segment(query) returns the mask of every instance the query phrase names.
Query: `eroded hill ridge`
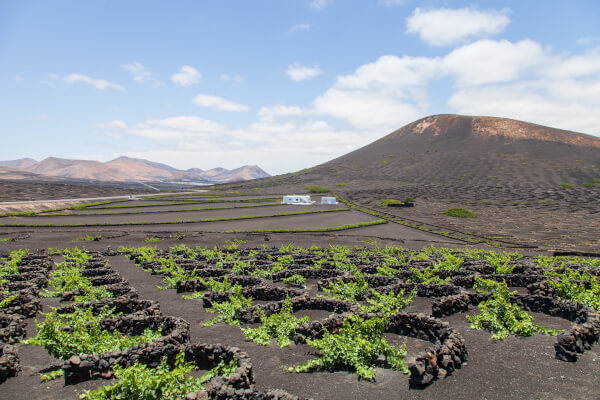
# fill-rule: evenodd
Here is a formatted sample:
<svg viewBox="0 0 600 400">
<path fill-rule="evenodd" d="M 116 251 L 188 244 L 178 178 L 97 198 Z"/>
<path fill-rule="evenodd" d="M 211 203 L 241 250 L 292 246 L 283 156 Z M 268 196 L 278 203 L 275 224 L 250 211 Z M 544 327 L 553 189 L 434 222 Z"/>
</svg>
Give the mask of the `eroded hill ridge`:
<svg viewBox="0 0 600 400">
<path fill-rule="evenodd" d="M 450 114 L 440 114 L 426 117 L 409 124 L 397 130 L 384 138 L 389 139 L 402 136 L 425 134 L 433 136 L 448 135 L 457 130 L 470 130 L 473 135 L 486 136 L 502 136 L 506 138 L 547 141 L 582 146 L 600 147 L 600 138 L 590 135 L 545 126 L 527 122 L 504 118 L 481 116 L 466 116 Z"/>
</svg>

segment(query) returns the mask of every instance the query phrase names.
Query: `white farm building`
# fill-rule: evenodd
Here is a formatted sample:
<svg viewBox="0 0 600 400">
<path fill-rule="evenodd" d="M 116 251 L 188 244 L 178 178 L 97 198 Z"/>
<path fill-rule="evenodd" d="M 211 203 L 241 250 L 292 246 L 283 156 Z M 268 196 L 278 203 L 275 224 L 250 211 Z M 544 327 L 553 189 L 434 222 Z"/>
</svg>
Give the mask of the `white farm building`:
<svg viewBox="0 0 600 400">
<path fill-rule="evenodd" d="M 304 205 L 310 205 L 315 203 L 315 201 L 311 201 L 311 197 L 308 195 L 285 195 L 282 202 L 283 204 Z"/>
<path fill-rule="evenodd" d="M 334 197 L 322 197 L 321 200 L 321 204 L 332 205 L 336 205 L 338 204 L 336 198 Z"/>
</svg>

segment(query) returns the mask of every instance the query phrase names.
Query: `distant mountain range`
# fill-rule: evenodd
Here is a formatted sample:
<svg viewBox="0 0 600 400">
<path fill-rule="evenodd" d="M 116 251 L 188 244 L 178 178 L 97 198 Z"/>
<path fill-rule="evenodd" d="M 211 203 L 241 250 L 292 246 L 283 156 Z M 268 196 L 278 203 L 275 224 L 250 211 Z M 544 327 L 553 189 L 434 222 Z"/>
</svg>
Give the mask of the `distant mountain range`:
<svg viewBox="0 0 600 400">
<path fill-rule="evenodd" d="M 105 163 L 88 160 L 72 160 L 53 157 L 49 157 L 39 162 L 30 158 L 24 158 L 16 160 L 0 161 L 0 167 L 7 167 L 3 169 L 19 171 L 49 177 L 118 182 L 143 181 L 148 182 L 178 182 L 211 184 L 241 181 L 269 177 L 269 174 L 256 165 L 248 165 L 232 170 L 221 168 L 216 168 L 204 171 L 198 168 L 193 168 L 186 170 L 180 170 L 164 164 L 141 159 L 132 158 L 123 156 Z"/>
</svg>

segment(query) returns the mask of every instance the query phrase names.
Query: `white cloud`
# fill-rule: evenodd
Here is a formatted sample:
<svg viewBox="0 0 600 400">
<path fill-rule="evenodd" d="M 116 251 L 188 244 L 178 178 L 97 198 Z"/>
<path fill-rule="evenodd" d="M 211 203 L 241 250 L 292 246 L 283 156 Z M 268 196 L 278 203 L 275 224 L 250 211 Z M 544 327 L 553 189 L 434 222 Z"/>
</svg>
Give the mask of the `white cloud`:
<svg viewBox="0 0 600 400">
<path fill-rule="evenodd" d="M 333 4 L 334 0 L 310 0 L 308 3 L 309 7 L 315 10 L 320 10 L 325 8 Z"/>
<path fill-rule="evenodd" d="M 564 82 L 550 82 L 537 81 L 533 82 L 522 82 L 499 86 L 469 88 L 460 90 L 451 96 L 447 103 L 461 114 L 478 115 L 487 115 L 511 118 L 564 129 L 600 135 L 600 103 L 598 99 L 600 95 L 600 81 L 593 82 L 594 87 L 583 96 L 579 94 L 578 98 L 564 97 L 562 90 L 556 90 L 562 87 Z M 564 89 L 576 88 L 578 84 L 569 81 Z"/>
<path fill-rule="evenodd" d="M 49 79 L 53 81 L 55 81 L 59 79 L 59 76 L 58 75 L 54 73 L 50 73 L 48 76 Z"/>
<path fill-rule="evenodd" d="M 417 33 L 423 41 L 432 46 L 445 46 L 461 42 L 467 39 L 492 35 L 502 32 L 510 22 L 509 9 L 482 11 L 470 7 L 459 9 L 428 9 L 416 8 L 411 16 L 407 18 L 407 33 Z"/>
<path fill-rule="evenodd" d="M 193 103 L 201 107 L 205 107 L 214 108 L 220 111 L 248 111 L 251 109 L 244 105 L 225 99 L 221 97 L 217 96 L 203 94 L 199 94 L 193 99 Z"/>
<path fill-rule="evenodd" d="M 292 63 L 294 64 L 289 65 L 286 71 L 286 75 L 291 79 L 295 81 L 301 81 L 313 78 L 319 75 L 323 72 L 320 68 L 316 66 L 312 67 L 303 66 L 297 63 Z"/>
<path fill-rule="evenodd" d="M 105 122 L 97 123 L 96 125 L 97 127 L 105 129 L 115 128 L 120 129 L 124 129 L 128 126 L 127 125 L 124 121 L 120 120 L 114 120 Z"/>
<path fill-rule="evenodd" d="M 119 90 L 123 90 L 123 87 L 105 80 L 98 79 L 94 79 L 88 76 L 83 75 L 74 73 L 64 77 L 63 80 L 68 83 L 73 83 L 82 82 L 90 85 L 97 89 L 102 90 L 108 88 L 116 89 Z"/>
<path fill-rule="evenodd" d="M 190 116 L 180 116 L 157 120 L 148 120 L 125 129 L 125 133 L 157 140 L 169 140 L 186 138 L 188 139 L 193 138 L 197 140 L 202 139 L 206 140 L 212 136 L 217 136 L 224 133 L 228 128 L 223 125 L 203 118 Z"/>
<path fill-rule="evenodd" d="M 180 68 L 179 72 L 171 76 L 171 80 L 178 86 L 183 87 L 187 87 L 196 84 L 200 83 L 202 78 L 202 74 L 197 70 L 193 66 L 185 65 Z"/>
<path fill-rule="evenodd" d="M 161 145 L 154 150 L 142 152 L 128 153 L 129 156 L 149 159 L 182 168 L 197 167 L 205 169 L 220 166 L 227 168 L 235 168 L 245 164 L 256 164 L 272 173 L 280 173 L 298 170 L 307 166 L 321 163 L 346 153 L 375 139 L 379 133 L 336 129 L 324 121 L 312 120 L 297 122 L 290 121 L 280 122 L 262 120 L 237 130 L 202 118 L 187 116 L 180 116 L 157 120 L 144 121 L 126 129 L 124 133 L 156 140 Z"/>
<path fill-rule="evenodd" d="M 449 97 L 448 104 L 460 113 L 476 115 L 491 115 L 523 120 L 559 128 L 600 135 L 600 47 L 579 55 L 546 56 L 541 58 L 534 69 L 525 77 L 510 83 L 489 85 L 484 84 L 461 88 Z"/>
<path fill-rule="evenodd" d="M 556 58 L 546 65 L 544 73 L 545 76 L 553 79 L 572 78 L 578 78 L 593 75 L 600 73 L 600 46 L 586 51 L 584 54 L 572 56 L 564 59 Z"/>
<path fill-rule="evenodd" d="M 506 40 L 496 41 L 484 39 L 458 48 L 447 55 L 444 59 L 444 65 L 448 73 L 454 76 L 458 84 L 462 86 L 469 85 L 477 85 L 510 81 L 520 78 L 522 74 L 535 67 L 539 67 L 547 62 L 547 57 L 541 46 L 537 43 L 527 39 L 514 43 Z"/>
<path fill-rule="evenodd" d="M 577 39 L 576 42 L 577 44 L 586 46 L 595 44 L 600 43 L 600 36 L 589 36 L 587 37 L 582 37 Z"/>
<path fill-rule="evenodd" d="M 131 63 L 121 66 L 123 70 L 124 70 L 132 74 L 133 78 L 136 82 L 141 83 L 148 81 L 158 82 L 154 77 L 153 73 L 147 70 L 145 66 L 138 62 L 134 62 L 136 63 Z"/>
<path fill-rule="evenodd" d="M 404 0 L 379 0 L 378 3 L 380 5 L 388 7 L 403 5 L 406 1 Z"/>
<path fill-rule="evenodd" d="M 426 91 L 428 82 L 441 72 L 441 61 L 437 58 L 417 58 L 409 57 L 383 56 L 374 62 L 361 66 L 352 74 L 338 77 L 335 85 L 320 96 L 315 99 L 313 103 L 315 113 L 328 115 L 346 120 L 359 129 L 378 129 L 383 133 L 397 128 L 419 117 L 426 111 L 428 104 Z"/>
<path fill-rule="evenodd" d="M 290 29 L 291 34 L 292 33 L 300 31 L 306 31 L 310 30 L 310 26 L 311 27 L 309 23 L 303 23 L 299 24 L 293 25 Z"/>
<path fill-rule="evenodd" d="M 306 106 L 281 104 L 260 108 L 255 122 L 239 129 L 199 117 L 185 116 L 148 120 L 121 129 L 118 133 L 154 139 L 157 145 L 155 150 L 128 154 L 163 162 L 183 168 L 193 167 L 210 168 L 217 166 L 232 168 L 245 164 L 257 164 L 272 174 L 296 170 L 327 161 L 363 146 L 404 125 L 433 112 L 429 103 L 430 90 L 440 79 L 455 85 L 447 96 L 438 98 L 440 103 L 447 102 L 447 107 L 439 111 L 475 115 L 490 115 L 518 119 L 556 127 L 600 135 L 600 48 L 587 50 L 579 54 L 556 54 L 529 39 L 513 42 L 484 39 L 458 48 L 440 57 L 411 57 L 383 56 L 358 68 L 350 74 L 338 76 L 334 84 Z M 229 103 L 248 108 L 216 96 L 200 95 L 195 101 L 198 105 L 219 108 Z M 110 120 L 106 126 L 124 126 Z"/>
<path fill-rule="evenodd" d="M 259 110 L 258 115 L 261 119 L 268 119 L 276 117 L 304 116 L 310 115 L 313 112 L 310 110 L 304 109 L 298 106 L 275 105 L 270 107 L 263 107 Z"/>
<path fill-rule="evenodd" d="M 239 75 L 238 74 L 232 75 L 230 75 L 226 73 L 222 73 L 219 78 L 224 81 L 231 81 L 237 83 L 241 83 L 243 82 L 243 78 Z"/>
</svg>

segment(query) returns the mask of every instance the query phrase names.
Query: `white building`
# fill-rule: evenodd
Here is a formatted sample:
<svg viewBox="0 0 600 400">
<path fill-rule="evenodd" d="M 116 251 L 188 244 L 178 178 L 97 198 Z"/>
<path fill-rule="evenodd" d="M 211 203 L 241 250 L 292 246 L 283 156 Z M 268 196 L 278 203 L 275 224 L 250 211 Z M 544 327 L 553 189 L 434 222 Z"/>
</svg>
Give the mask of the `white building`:
<svg viewBox="0 0 600 400">
<path fill-rule="evenodd" d="M 336 198 L 334 197 L 322 197 L 321 200 L 321 204 L 333 205 L 337 205 L 338 204 Z"/>
<path fill-rule="evenodd" d="M 285 195 L 282 202 L 283 204 L 304 205 L 310 205 L 315 203 L 315 201 L 311 201 L 311 197 L 308 195 Z"/>
</svg>

